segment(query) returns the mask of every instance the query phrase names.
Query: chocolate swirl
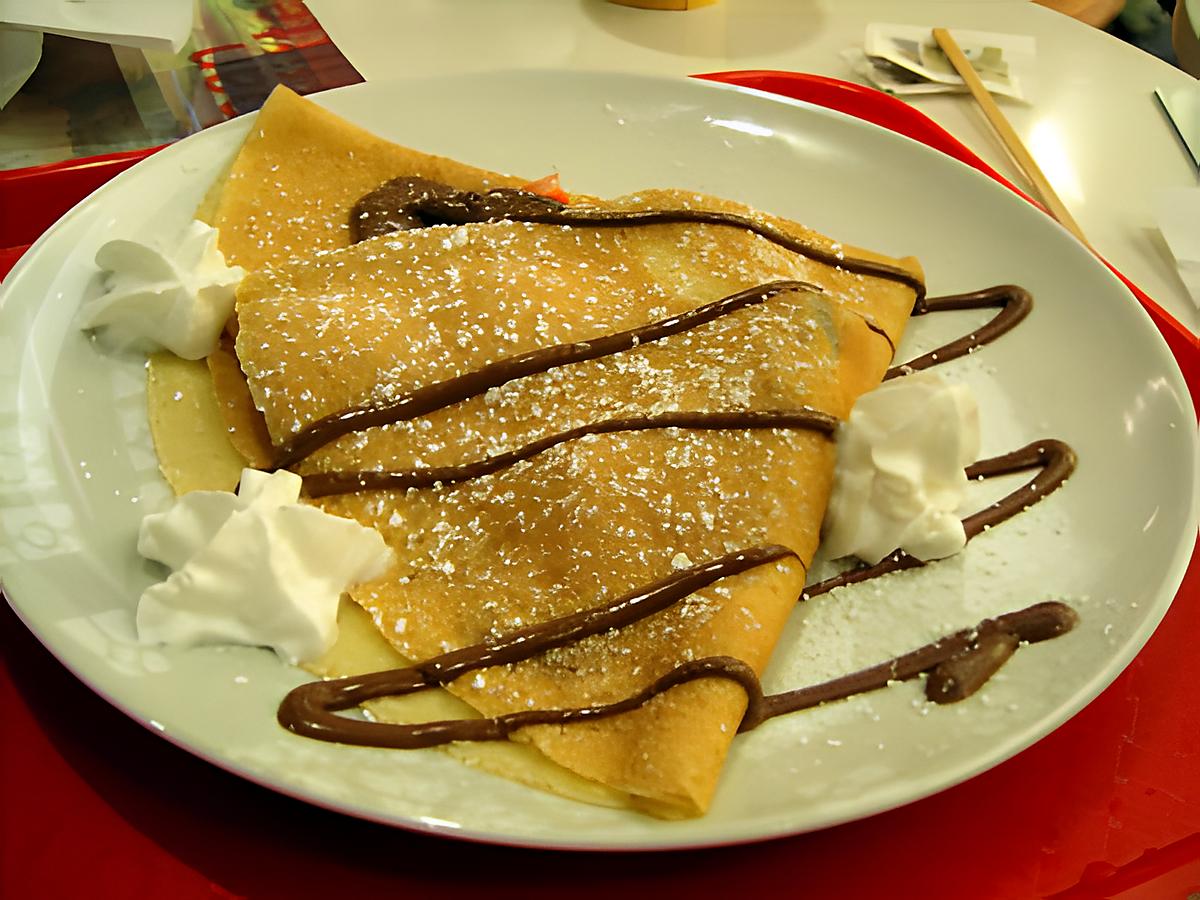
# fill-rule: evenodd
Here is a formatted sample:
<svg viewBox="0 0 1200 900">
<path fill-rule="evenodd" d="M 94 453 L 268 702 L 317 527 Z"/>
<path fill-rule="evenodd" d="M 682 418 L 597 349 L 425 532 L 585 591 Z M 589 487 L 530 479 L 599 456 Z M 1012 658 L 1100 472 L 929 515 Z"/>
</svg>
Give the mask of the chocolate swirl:
<svg viewBox="0 0 1200 900">
<path fill-rule="evenodd" d="M 608 210 L 569 206 L 524 190 L 500 189 L 481 194 L 456 189 L 424 178 L 404 177 L 391 180 L 358 200 L 348 218 L 354 242 L 400 230 L 420 229 L 438 224 L 484 223 L 504 220 L 573 226 L 622 227 L 686 223 L 725 225 L 749 230 L 788 250 L 837 268 L 897 281 L 915 289 L 917 309 L 925 304 L 924 281 L 905 269 L 871 260 L 845 256 L 796 237 L 763 220 L 732 213 L 700 209 Z M 798 281 L 780 280 L 743 290 L 675 316 L 593 340 L 552 346 L 494 362 L 466 375 L 413 390 L 391 404 L 359 406 L 318 419 L 283 442 L 277 449 L 271 468 L 287 468 L 348 433 L 416 418 L 434 410 L 463 401 L 505 383 L 565 365 L 599 358 L 687 331 L 748 306 L 764 302 L 787 290 L 821 291 L 821 287 Z M 883 337 L 895 352 L 891 337 L 874 323 L 864 320 L 870 329 Z"/>
<path fill-rule="evenodd" d="M 607 355 L 665 336 L 667 328 L 687 330 L 755 302 L 762 302 L 794 285 L 812 289 L 803 282 L 777 282 L 763 286 L 761 297 L 758 289 L 740 292 L 678 316 L 604 338 L 578 344 L 559 345 L 494 363 L 475 372 L 413 391 L 387 407 L 361 406 L 325 417 L 300 432 L 279 450 L 275 467 L 285 467 L 345 434 L 375 425 L 407 420 L 478 394 L 507 381 L 561 364 L 556 360 L 579 361 L 575 353 Z M 807 410 L 792 410 L 671 413 L 657 416 L 610 419 L 550 435 L 521 448 L 477 462 L 455 466 L 383 472 L 375 471 L 324 473 L 305 476 L 305 491 L 313 498 L 362 490 L 418 488 L 480 477 L 536 455 L 549 448 L 586 435 L 665 428 L 809 428 L 831 435 L 837 421 L 822 412 Z M 960 358 L 1012 330 L 1032 309 L 1032 297 L 1025 289 L 1012 285 L 1001 285 L 969 293 L 924 299 L 918 306 L 915 316 L 940 311 L 1000 307 L 1000 313 L 985 325 L 911 361 L 888 369 L 885 380 Z"/>
<path fill-rule="evenodd" d="M 680 664 L 637 693 L 609 704 L 568 709 L 526 710 L 498 717 L 398 725 L 363 721 L 336 714 L 374 698 L 407 694 L 443 685 L 480 668 L 514 663 L 656 613 L 717 581 L 796 554 L 784 546 L 750 548 L 682 570 L 593 609 L 549 621 L 404 668 L 302 685 L 289 693 L 278 710 L 279 723 L 293 732 L 322 740 L 400 748 L 426 747 L 461 740 L 500 740 L 522 727 L 589 720 L 633 710 L 678 685 L 705 677 L 737 682 L 747 694 L 747 709 L 739 728 L 743 732 L 774 716 L 801 710 L 928 673 L 927 696 L 935 702 L 954 702 L 975 692 L 1021 644 L 1055 637 L 1073 627 L 1078 616 L 1064 604 L 1044 603 L 982 622 L 880 664 L 831 681 L 767 696 L 751 666 L 730 657 L 709 657 Z M 1014 327 L 1029 311 L 1032 299 L 1024 289 L 1009 285 L 927 300 L 921 280 L 905 270 L 872 261 L 840 257 L 762 221 L 729 213 L 693 209 L 616 211 L 570 207 L 523 191 L 463 192 L 418 179 L 396 179 L 361 199 L 350 216 L 355 241 L 401 229 L 506 219 L 547 224 L 619 227 L 688 222 L 745 228 L 788 249 L 849 271 L 893 279 L 912 286 L 917 294 L 914 316 L 940 310 L 1000 307 L 1000 314 L 978 330 L 887 372 L 888 379 L 968 354 Z M 490 364 L 476 371 L 413 391 L 387 406 L 362 406 L 325 417 L 297 434 L 279 449 L 276 467 L 291 465 L 347 433 L 418 417 L 529 374 L 614 353 L 681 332 L 789 290 L 821 290 L 803 282 L 778 281 L 739 292 L 677 316 L 587 342 L 552 346 Z M 389 472 L 333 472 L 306 477 L 310 497 L 363 490 L 418 488 L 485 476 L 562 443 L 588 435 L 659 428 L 808 428 L 832 435 L 837 421 L 814 410 L 694 412 L 604 420 L 549 436 L 512 451 L 462 465 Z M 1074 452 L 1060 441 L 1046 440 L 969 467 L 967 477 L 984 478 L 1039 467 L 1038 475 L 1000 501 L 963 521 L 968 539 L 1038 501 L 1060 486 L 1075 467 Z M 847 572 L 806 589 L 803 599 L 889 572 L 925 564 L 898 550 L 879 564 Z"/>
<path fill-rule="evenodd" d="M 463 648 L 410 667 L 301 685 L 288 694 L 278 710 L 279 723 L 296 733 L 328 741 L 404 749 L 428 747 L 455 741 L 506 739 L 515 729 L 538 724 L 566 724 L 629 712 L 681 683 L 711 677 L 737 682 L 745 689 L 749 704 L 738 731 L 748 730 L 770 718 L 842 699 L 927 673 L 926 696 L 937 703 L 957 702 L 971 695 L 1014 653 L 1019 643 L 1045 640 L 1067 632 L 1078 621 L 1075 611 L 1061 603 L 1043 603 L 981 623 L 874 666 L 830 681 L 774 695 L 764 695 L 757 674 L 745 663 L 729 657 L 709 657 L 680 664 L 636 694 L 609 704 L 568 709 L 528 710 L 497 717 L 396 725 L 351 719 L 335 714 L 377 697 L 404 695 L 448 683 L 476 669 L 515 662 L 653 614 L 716 581 L 795 554 L 787 548 L 776 545 L 745 550 L 688 568 L 595 608 L 518 631 L 502 639 Z M 968 540 L 1034 504 L 1058 488 L 1074 470 L 1075 456 L 1071 448 L 1058 440 L 1044 440 L 1003 455 L 979 461 L 966 470 L 968 478 L 988 478 L 1039 467 L 1039 474 L 995 503 L 963 521 Z M 801 600 L 894 571 L 926 565 L 923 561 L 897 550 L 878 564 L 848 572 L 806 588 Z M 401 475 L 428 479 L 437 469 Z"/>
<path fill-rule="evenodd" d="M 658 429 L 679 428 L 710 430 L 743 429 L 804 428 L 832 436 L 838 424 L 836 417 L 808 408 L 797 410 L 744 410 L 709 412 L 673 412 L 654 416 L 615 418 L 588 424 L 545 437 L 515 450 L 492 456 L 480 461 L 454 466 L 432 467 L 398 471 L 365 471 L 320 473 L 304 476 L 304 487 L 308 496 L 315 498 L 364 490 L 394 490 L 429 487 L 439 483 L 447 484 L 488 475 L 563 443 L 591 435 Z"/>
<path fill-rule="evenodd" d="M 819 287 L 801 281 L 779 280 L 739 291 L 699 307 L 640 326 L 587 341 L 554 345 L 496 361 L 463 375 L 418 388 L 385 405 L 362 405 L 324 417 L 298 432 L 278 447 L 272 469 L 285 468 L 302 460 L 323 446 L 347 434 L 370 428 L 409 420 L 482 394 L 490 389 L 524 377 L 574 363 L 587 361 L 614 354 L 690 330 L 741 309 L 763 303 L 786 291 L 822 291 Z"/>
<path fill-rule="evenodd" d="M 756 710 L 752 702 L 739 731 L 749 730 L 768 718 L 805 709 L 883 687 L 894 681 L 907 680 L 927 672 L 941 674 L 927 682 L 927 698 L 935 702 L 954 702 L 965 698 L 985 681 L 1007 657 L 999 657 L 992 649 L 992 636 L 1006 636 L 1013 649 L 1021 642 L 1033 643 L 1057 637 L 1071 630 L 1078 621 L 1078 615 L 1070 606 L 1057 602 L 1044 602 L 981 622 L 872 667 L 826 682 L 762 698 L 760 707 Z"/>
<path fill-rule="evenodd" d="M 965 470 L 968 479 L 983 479 L 1038 468 L 1039 474 L 988 507 L 963 520 L 963 527 L 968 541 L 989 528 L 1010 518 L 1057 490 L 1073 472 L 1077 462 L 1076 454 L 1070 446 L 1056 439 L 1043 439 L 1005 454 L 976 462 Z M 801 599 L 809 599 L 837 588 L 896 571 L 924 566 L 925 562 L 897 549 L 875 565 L 853 569 L 805 588 Z"/>
<path fill-rule="evenodd" d="M 350 213 L 349 224 L 355 241 L 390 233 L 403 228 L 419 228 L 439 224 L 459 225 L 507 220 L 536 224 L 617 228 L 664 224 L 706 224 L 734 227 L 750 231 L 783 248 L 819 262 L 855 273 L 890 279 L 914 287 L 919 303 L 925 292 L 924 280 L 905 269 L 873 260 L 844 255 L 795 236 L 762 219 L 728 212 L 691 208 L 618 210 L 566 205 L 531 192 L 511 189 L 497 189 L 481 194 L 470 191 L 443 190 L 424 179 L 400 178 L 387 182 L 359 200 Z"/>
<path fill-rule="evenodd" d="M 490 221 L 563 208 L 563 203 L 532 192 L 516 189 L 495 189 L 483 195 L 468 191 L 461 191 L 446 184 L 417 176 L 406 176 L 391 180 L 359 199 L 351 210 L 349 221 L 351 243 L 357 243 L 367 239 L 400 231 L 420 229 L 441 224 Z"/>
<path fill-rule="evenodd" d="M 410 734 L 412 730 L 389 726 L 379 728 L 369 723 L 334 716 L 334 711 L 347 709 L 373 698 L 411 693 L 428 687 L 444 685 L 469 672 L 486 667 L 513 663 L 602 632 L 625 626 L 660 611 L 719 580 L 771 562 L 789 558 L 799 559 L 793 551 L 778 544 L 744 550 L 681 570 L 654 583 L 617 597 L 609 603 L 514 632 L 506 637 L 452 651 L 414 666 L 361 676 L 309 683 L 295 688 L 286 697 L 279 710 L 279 722 L 294 732 L 327 740 L 395 747 L 429 746 L 429 743 L 392 743 L 387 735 Z M 465 733 L 444 723 L 437 723 L 439 735 Z M 441 737 L 432 743 L 474 738 Z M 522 716 L 536 716 L 556 712 L 530 711 Z M 587 717 L 586 711 L 576 711 L 572 718 Z M 454 722 L 468 729 L 479 726 Z M 525 718 L 523 724 L 532 724 L 534 720 Z"/>
<path fill-rule="evenodd" d="M 730 657 L 708 657 L 679 664 L 639 692 L 611 703 L 585 707 L 525 710 L 491 718 L 446 720 L 402 725 L 347 718 L 336 714 L 375 698 L 406 695 L 446 684 L 477 669 L 517 662 L 611 628 L 620 628 L 654 613 L 719 580 L 795 554 L 785 547 L 770 546 L 740 551 L 679 572 L 599 607 L 521 630 L 501 639 L 465 647 L 408 667 L 350 677 L 312 682 L 294 688 L 281 703 L 276 717 L 282 726 L 297 734 L 326 741 L 400 749 L 424 748 L 457 741 L 502 740 L 521 727 L 588 721 L 628 712 L 678 685 L 702 678 L 720 678 L 740 684 L 749 701 L 738 732 L 748 731 L 768 719 L 845 698 L 932 671 L 937 675 L 927 696 L 936 702 L 951 702 L 971 694 L 1008 656 L 995 650 L 998 642 L 1010 655 L 1020 641 L 1041 641 L 1069 631 L 1078 619 L 1073 609 L 1060 603 L 1042 603 L 977 624 L 872 667 L 819 684 L 766 696 L 757 675 L 748 664 Z"/>
<path fill-rule="evenodd" d="M 1017 326 L 1031 311 L 1033 303 L 1031 293 L 1017 285 L 1000 285 L 971 292 L 919 300 L 914 308 L 913 316 L 925 315 L 932 312 L 997 307 L 1000 313 L 981 327 L 906 363 L 894 366 L 885 373 L 884 381 L 969 355 L 982 346 L 995 340 Z"/>
</svg>

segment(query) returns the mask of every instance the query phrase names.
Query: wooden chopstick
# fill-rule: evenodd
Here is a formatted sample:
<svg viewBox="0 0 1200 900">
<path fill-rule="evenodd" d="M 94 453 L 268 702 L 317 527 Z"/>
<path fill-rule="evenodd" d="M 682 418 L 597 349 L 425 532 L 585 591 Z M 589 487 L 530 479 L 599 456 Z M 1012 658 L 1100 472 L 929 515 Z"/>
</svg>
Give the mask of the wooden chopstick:
<svg viewBox="0 0 1200 900">
<path fill-rule="evenodd" d="M 995 102 L 972 65 L 946 28 L 933 28 L 933 37 L 948 59 L 965 83 L 973 97 L 1010 154 L 1033 186 L 1040 199 L 1052 216 L 1086 246 L 1091 247 L 1080 227 L 1056 193 L 1024 144 Z"/>
</svg>

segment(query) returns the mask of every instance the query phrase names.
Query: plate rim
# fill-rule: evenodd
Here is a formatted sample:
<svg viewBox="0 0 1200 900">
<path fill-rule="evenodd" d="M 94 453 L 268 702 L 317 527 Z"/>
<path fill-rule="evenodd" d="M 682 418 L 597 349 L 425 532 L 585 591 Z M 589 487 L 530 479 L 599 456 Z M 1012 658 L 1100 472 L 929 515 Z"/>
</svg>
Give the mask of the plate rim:
<svg viewBox="0 0 1200 900">
<path fill-rule="evenodd" d="M 310 804 L 405 830 L 501 845 L 599 851 L 655 851 L 741 844 L 831 827 L 911 803 L 963 782 L 1006 761 L 1046 736 L 1083 709 L 1124 671 L 1157 628 L 1177 594 L 1193 551 L 1183 538 L 1176 546 L 1167 580 L 1171 585 L 1170 598 L 1122 647 L 1129 652 L 1115 655 L 1108 665 L 1094 675 L 1078 693 L 1082 702 L 1063 705 L 1015 740 L 1006 742 L 1006 751 L 965 767 L 950 780 L 942 776 L 903 799 L 883 801 L 866 812 L 849 813 L 800 828 L 779 823 L 751 834 L 729 835 L 703 840 L 693 838 L 631 844 L 604 840 L 596 842 L 531 839 L 527 836 L 509 837 L 463 827 L 447 828 L 388 815 L 343 802 L 334 804 L 310 792 L 260 778 L 255 772 L 229 760 L 216 757 L 153 727 L 145 718 L 78 672 L 31 623 L 6 589 L 5 598 L 20 620 L 61 664 L 107 702 L 157 735 L 194 755 L 250 781 Z M 983 173 L 919 141 L 845 113 L 805 101 L 741 86 L 693 79 L 618 73 L 560 70 L 573 78 L 603 80 L 615 77 L 681 85 L 700 91 L 723 91 L 755 97 L 772 104 L 790 106 L 880 132 L 937 155 L 941 162 L 950 161 L 1003 193 L 1015 203 L 1029 205 Z M 34 243 L 9 274 L 0 293 L 0 314 L 4 313 L 22 279 L 57 233 L 94 203 L 119 189 L 147 165 L 169 164 L 180 142 L 128 169 L 79 202 Z M 1138 309 L 1144 325 L 1151 329 L 1161 354 L 1165 353 L 1181 386 L 1185 403 L 1192 403 L 1177 360 L 1146 310 L 1102 263 L 1080 248 Z M 461 81 L 467 83 L 480 77 L 477 73 L 396 79 L 383 82 L 364 82 L 308 96 L 318 102 L 337 94 L 384 89 L 397 83 Z M 184 140 L 194 140 L 222 129 L 252 128 L 257 112 L 216 126 Z M 485 75 L 531 77 L 534 73 L 518 69 Z M 1191 519 L 1197 519 L 1197 502 L 1193 496 Z"/>
</svg>

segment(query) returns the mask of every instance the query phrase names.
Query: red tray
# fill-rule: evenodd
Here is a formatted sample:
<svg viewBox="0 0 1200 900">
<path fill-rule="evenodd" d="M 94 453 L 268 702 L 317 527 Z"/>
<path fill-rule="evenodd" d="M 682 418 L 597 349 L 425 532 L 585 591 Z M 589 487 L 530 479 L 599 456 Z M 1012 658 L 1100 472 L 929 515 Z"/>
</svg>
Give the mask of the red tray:
<svg viewBox="0 0 1200 900">
<path fill-rule="evenodd" d="M 79 684 L 0 604 L 0 703 L 6 714 L 0 740 L 0 897 L 182 898 L 360 895 L 463 897 L 768 896 L 943 898 L 1183 898 L 1200 889 L 1200 712 L 1191 695 L 1200 671 L 1191 636 L 1200 632 L 1200 557 L 1194 556 L 1182 589 L 1159 630 L 1123 675 L 1079 715 L 1028 750 L 960 786 L 894 811 L 817 833 L 742 847 L 652 855 L 614 854 L 601 857 L 470 845 L 401 832 L 317 809 L 245 782 L 151 735 Z M 911 136 L 1004 180 L 923 115 L 886 94 L 832 79 L 778 72 L 742 72 L 700 76 L 771 91 L 844 111 Z M 1200 368 L 1196 340 L 1131 285 L 1170 342 L 1196 396 Z M 39 184 L 63 210 L 84 194 L 65 187 L 54 168 Z"/>
<path fill-rule="evenodd" d="M 153 147 L 0 172 L 0 278 L 4 277 L 23 253 L 38 237 L 79 201 L 113 177 L 162 147 Z"/>
</svg>

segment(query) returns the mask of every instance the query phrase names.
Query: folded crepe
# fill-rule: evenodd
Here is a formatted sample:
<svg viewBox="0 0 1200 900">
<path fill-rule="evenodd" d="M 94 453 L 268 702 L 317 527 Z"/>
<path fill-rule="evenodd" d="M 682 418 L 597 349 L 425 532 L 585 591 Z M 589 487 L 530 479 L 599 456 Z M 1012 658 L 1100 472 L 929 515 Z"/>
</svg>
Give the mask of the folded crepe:
<svg viewBox="0 0 1200 900">
<path fill-rule="evenodd" d="M 328 511 L 378 528 L 397 555 L 398 565 L 383 578 L 350 591 L 378 630 L 368 638 L 352 628 L 317 671 L 338 674 L 426 659 L 603 603 L 734 551 L 780 544 L 793 554 L 727 577 L 648 618 L 512 664 L 478 671 L 447 685 L 463 716 L 593 706 L 628 698 L 688 659 L 733 656 L 761 673 L 803 586 L 833 479 L 832 437 L 811 428 L 665 427 L 672 415 L 814 410 L 844 419 L 859 394 L 880 382 L 913 305 L 921 270 L 915 264 L 841 246 L 800 226 L 723 200 L 677 191 L 651 191 L 591 206 L 611 210 L 711 209 L 766 223 L 795 239 L 790 247 L 736 223 L 664 222 L 621 226 L 494 221 L 400 232 L 350 245 L 338 225 L 311 228 L 313 215 L 343 224 L 357 197 L 396 175 L 421 174 L 459 187 L 484 188 L 497 177 L 441 160 L 436 175 L 414 167 L 429 158 L 384 144 L 322 111 L 299 112 L 294 98 L 275 94 L 232 172 L 273 171 L 289 195 L 277 206 L 261 180 L 229 181 L 215 203 L 222 247 L 239 265 L 272 263 L 247 277 L 238 292 L 236 343 L 213 369 L 216 398 L 260 466 L 324 420 L 354 408 L 382 409 L 416 393 L 555 346 L 590 346 L 616 334 L 667 322 L 740 293 L 757 300 L 668 335 L 505 380 L 406 420 L 364 428 L 313 447 L 291 467 L 303 474 L 419 470 L 473 463 L 543 442 L 544 449 L 484 474 L 418 488 L 362 490 L 315 500 Z M 664 817 L 697 816 L 706 810 L 747 703 L 742 687 L 711 677 L 673 687 L 631 712 L 593 721 L 523 728 L 491 755 L 473 746 L 468 760 L 520 780 L 595 802 L 626 805 Z M 352 150 L 363 171 L 315 182 L 278 142 L 302 132 L 311 113 L 326 144 Z M 247 209 L 287 230 L 286 253 L 329 251 L 287 263 L 257 255 L 262 234 L 239 221 Z M 554 442 L 556 437 L 616 419 L 652 423 Z M 382 700 L 373 710 L 380 717 L 403 721 L 421 713 Z M 274 128 L 281 107 L 288 128 Z"/>
<path fill-rule="evenodd" d="M 397 175 L 414 175 L 469 190 L 519 186 L 525 181 L 393 144 L 341 118 L 283 86 L 276 87 L 258 113 L 251 130 L 227 172 L 214 183 L 197 216 L 219 230 L 219 246 L 228 264 L 251 270 L 350 245 L 348 210 L 360 197 Z"/>
</svg>

